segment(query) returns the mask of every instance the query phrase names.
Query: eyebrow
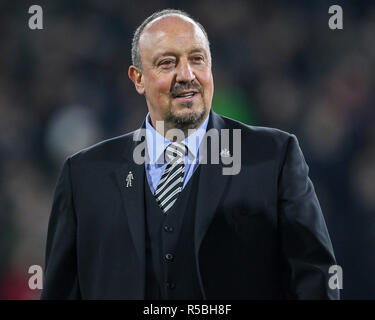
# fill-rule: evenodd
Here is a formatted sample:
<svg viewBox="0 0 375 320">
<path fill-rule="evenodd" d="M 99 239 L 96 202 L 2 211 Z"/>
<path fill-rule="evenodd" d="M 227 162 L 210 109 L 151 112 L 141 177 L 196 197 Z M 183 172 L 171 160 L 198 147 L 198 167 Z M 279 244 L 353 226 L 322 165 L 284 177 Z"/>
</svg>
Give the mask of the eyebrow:
<svg viewBox="0 0 375 320">
<path fill-rule="evenodd" d="M 196 53 L 204 53 L 202 54 L 206 55 L 206 53 L 204 49 L 202 48 L 194 48 L 196 49 L 192 49 L 189 53 L 189 54 Z"/>
<path fill-rule="evenodd" d="M 155 64 L 161 57 L 170 56 L 176 56 L 176 53 L 172 51 L 168 51 L 166 52 L 162 52 L 164 53 L 157 54 L 153 60 L 153 64 Z M 202 48 L 195 48 L 191 50 L 190 49 L 189 54 L 198 53 L 203 53 L 207 59 L 207 55 L 204 49 Z"/>
<path fill-rule="evenodd" d="M 153 60 L 153 64 L 155 64 L 159 58 L 167 56 L 175 56 L 177 55 L 173 52 L 169 51 L 168 52 L 164 52 L 156 55 L 154 59 Z"/>
</svg>

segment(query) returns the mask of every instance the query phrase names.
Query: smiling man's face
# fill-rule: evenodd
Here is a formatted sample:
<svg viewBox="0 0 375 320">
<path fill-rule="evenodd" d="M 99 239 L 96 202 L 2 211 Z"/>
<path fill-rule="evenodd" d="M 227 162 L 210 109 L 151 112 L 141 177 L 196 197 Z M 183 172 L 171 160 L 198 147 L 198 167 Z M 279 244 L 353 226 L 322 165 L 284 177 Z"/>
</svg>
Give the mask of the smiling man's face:
<svg viewBox="0 0 375 320">
<path fill-rule="evenodd" d="M 145 95 L 153 127 L 157 121 L 165 120 L 165 129 L 176 128 L 183 129 L 198 128 L 206 118 L 211 107 L 214 88 L 211 67 L 211 57 L 208 42 L 202 30 L 190 19 L 174 15 L 159 18 L 148 24 L 142 33 L 139 42 L 139 47 L 142 64 L 142 71 L 133 66 L 129 67 L 129 76 L 135 84 L 138 93 Z"/>
</svg>

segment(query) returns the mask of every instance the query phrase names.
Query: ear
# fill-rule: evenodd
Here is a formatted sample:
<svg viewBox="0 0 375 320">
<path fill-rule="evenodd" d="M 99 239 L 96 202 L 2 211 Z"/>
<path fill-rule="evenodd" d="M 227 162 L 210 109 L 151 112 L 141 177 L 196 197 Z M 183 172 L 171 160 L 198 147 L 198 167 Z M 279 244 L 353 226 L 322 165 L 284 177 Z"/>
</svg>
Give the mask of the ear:
<svg viewBox="0 0 375 320">
<path fill-rule="evenodd" d="M 145 91 L 143 80 L 143 76 L 142 71 L 138 68 L 132 65 L 132 66 L 129 67 L 128 71 L 128 75 L 129 77 L 132 81 L 133 82 L 138 93 L 142 95 L 146 92 Z"/>
</svg>

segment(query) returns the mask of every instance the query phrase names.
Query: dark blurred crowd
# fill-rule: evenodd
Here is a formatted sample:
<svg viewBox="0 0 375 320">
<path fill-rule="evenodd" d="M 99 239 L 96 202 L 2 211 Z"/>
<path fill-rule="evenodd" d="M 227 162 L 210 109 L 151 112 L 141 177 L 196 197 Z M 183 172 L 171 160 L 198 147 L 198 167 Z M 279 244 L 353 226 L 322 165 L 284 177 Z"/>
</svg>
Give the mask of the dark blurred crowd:
<svg viewBox="0 0 375 320">
<path fill-rule="evenodd" d="M 43 9 L 43 30 L 30 30 L 28 24 L 30 3 L 23 1 L 2 1 L 0 5 L 0 244 L 0 299 L 36 299 L 41 291 L 28 288 L 28 270 L 31 265 L 44 265 L 44 257 L 47 227 L 56 179 L 64 159 L 79 150 L 101 140 L 126 133 L 140 126 L 147 112 L 144 98 L 138 95 L 127 76 L 127 69 L 130 64 L 130 48 L 132 35 L 138 25 L 152 12 L 170 7 L 187 11 L 206 27 L 211 44 L 215 90 L 213 105 L 215 111 L 253 125 L 275 127 L 296 134 L 303 151 L 324 213 L 338 262 L 343 270 L 342 299 L 375 299 L 375 93 L 375 1 L 215 1 L 170 1 L 70 0 L 66 1 L 36 1 Z M 342 5 L 344 15 L 344 29 L 332 31 L 328 26 L 328 7 L 333 4 Z"/>
</svg>

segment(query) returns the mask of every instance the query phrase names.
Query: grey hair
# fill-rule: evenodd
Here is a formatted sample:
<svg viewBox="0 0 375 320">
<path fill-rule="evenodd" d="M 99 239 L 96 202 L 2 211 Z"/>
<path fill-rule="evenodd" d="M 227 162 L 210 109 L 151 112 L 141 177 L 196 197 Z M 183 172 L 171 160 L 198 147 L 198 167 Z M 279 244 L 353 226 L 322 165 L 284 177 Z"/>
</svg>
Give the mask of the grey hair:
<svg viewBox="0 0 375 320">
<path fill-rule="evenodd" d="M 161 17 L 166 16 L 178 15 L 186 17 L 190 19 L 201 29 L 207 40 L 209 47 L 209 42 L 207 34 L 203 26 L 190 15 L 188 13 L 181 10 L 171 9 L 165 9 L 161 11 L 155 12 L 143 21 L 141 25 L 139 25 L 135 32 L 132 40 L 131 55 L 133 65 L 140 69 L 142 69 L 141 57 L 139 49 L 139 40 L 142 32 L 147 25 L 151 22 Z"/>
</svg>

